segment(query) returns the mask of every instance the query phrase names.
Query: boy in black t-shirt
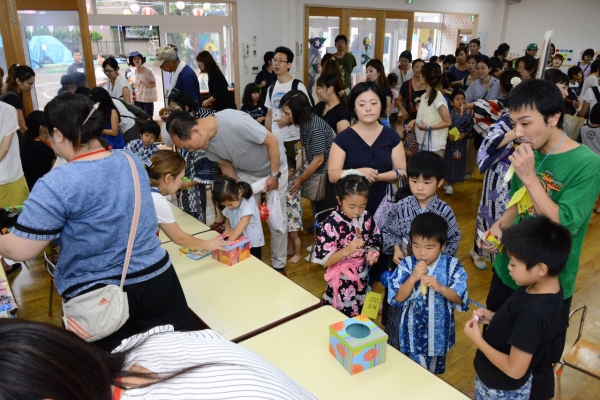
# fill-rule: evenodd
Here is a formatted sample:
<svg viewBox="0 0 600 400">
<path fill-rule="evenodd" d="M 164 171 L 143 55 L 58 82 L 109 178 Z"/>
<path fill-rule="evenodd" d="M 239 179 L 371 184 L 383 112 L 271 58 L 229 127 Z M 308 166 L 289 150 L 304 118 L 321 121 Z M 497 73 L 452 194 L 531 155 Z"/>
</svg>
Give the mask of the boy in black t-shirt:
<svg viewBox="0 0 600 400">
<path fill-rule="evenodd" d="M 577 94 L 583 78 L 582 70 L 579 66 L 574 66 L 569 68 L 567 73 L 569 81 L 568 95 L 565 99 L 565 114 L 574 115 L 577 111 L 580 105 Z"/>
<path fill-rule="evenodd" d="M 544 216 L 537 216 L 523 221 L 505 230 L 502 236 L 504 250 L 510 259 L 509 270 L 511 276 L 520 287 L 508 299 L 496 313 L 483 309 L 475 310 L 473 319 L 467 322 L 464 329 L 466 335 L 478 348 L 474 361 L 476 373 L 476 398 L 489 400 L 500 399 L 529 399 L 532 379 L 531 369 L 540 359 L 543 354 L 551 349 L 563 300 L 563 292 L 558 277 L 565 265 L 571 249 L 571 236 L 568 230 Z M 482 337 L 478 322 L 489 325 Z"/>
</svg>

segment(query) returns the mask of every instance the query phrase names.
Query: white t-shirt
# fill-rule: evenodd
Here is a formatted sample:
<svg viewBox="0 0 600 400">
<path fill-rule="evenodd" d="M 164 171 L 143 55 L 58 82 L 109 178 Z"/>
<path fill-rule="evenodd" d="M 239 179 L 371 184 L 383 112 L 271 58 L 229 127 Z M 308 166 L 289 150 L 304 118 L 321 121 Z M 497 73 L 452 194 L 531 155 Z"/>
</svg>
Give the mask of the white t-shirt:
<svg viewBox="0 0 600 400">
<path fill-rule="evenodd" d="M 589 88 L 596 86 L 599 86 L 599 82 L 598 77 L 594 76 L 588 76 L 583 82 L 581 86 L 581 90 L 580 95 L 582 96 L 586 94 Z"/>
<path fill-rule="evenodd" d="M 268 91 L 265 101 L 265 105 L 267 108 L 272 110 L 272 125 L 270 129 L 280 141 L 287 142 L 289 141 L 300 140 L 300 131 L 298 125 L 292 124 L 280 129 L 275 121 L 284 116 L 284 115 L 280 108 L 280 101 L 283 96 L 292 89 L 293 79 L 288 82 L 283 84 L 276 80 L 272 93 L 272 100 Z M 301 81 L 298 85 L 298 90 L 304 92 L 308 98 L 308 93 L 306 88 Z"/>
<path fill-rule="evenodd" d="M 109 92 L 110 96 L 116 98 L 120 98 L 128 102 L 131 102 L 131 87 L 127 79 L 123 75 L 118 75 L 113 86 L 109 79 L 105 87 L 108 92 Z M 130 91 L 130 99 L 123 99 L 123 91 L 121 90 L 125 87 L 128 87 Z"/>
<path fill-rule="evenodd" d="M 413 77 L 412 65 L 409 64 L 409 67 L 406 73 L 400 71 L 399 67 L 397 64 L 394 68 L 393 67 L 391 72 L 396 74 L 398 77 L 398 82 L 395 88 L 393 88 L 399 92 L 400 92 L 400 87 L 401 87 L 403 83 L 407 81 Z"/>
<path fill-rule="evenodd" d="M 127 389 L 122 395 L 122 399 L 181 399 L 192 400 L 209 399 L 213 400 L 226 399 L 246 399 L 253 398 L 287 400 L 316 400 L 316 398 L 274 366 L 250 350 L 224 339 L 212 330 L 206 330 L 186 332 L 175 332 L 171 325 L 156 327 L 145 333 L 136 335 L 126 339 L 112 352 L 118 352 L 139 345 L 127 356 L 123 368 L 128 371 L 133 365 L 138 365 L 151 371 L 160 376 L 189 367 L 199 367 L 171 379 L 142 388 Z"/>
<path fill-rule="evenodd" d="M 167 198 L 160 193 L 158 193 L 153 190 L 151 194 L 159 224 L 170 224 L 176 222 L 173 211 L 171 207 L 171 203 L 167 199 Z"/>
<path fill-rule="evenodd" d="M 416 120 L 424 123 L 429 126 L 433 126 L 443 121 L 438 110 L 441 107 L 447 107 L 447 101 L 439 90 L 434 101 L 431 105 L 428 105 L 428 95 L 424 94 L 421 98 L 420 105 L 417 114 Z M 415 131 L 420 150 L 438 151 L 446 148 L 448 132 L 448 128 L 432 130 L 431 144 L 428 137 L 428 131 L 422 131 L 415 126 Z"/>
<path fill-rule="evenodd" d="M 591 87 L 584 93 L 582 92 L 581 102 L 585 101 L 588 102 L 589 106 L 589 111 L 591 111 L 592 107 L 598 103 L 596 102 L 598 102 L 593 90 L 593 87 Z M 599 86 L 599 90 L 600 92 L 600 88 Z"/>
<path fill-rule="evenodd" d="M 242 235 L 248 237 L 250 240 L 251 247 L 260 247 L 265 244 L 260 217 L 257 204 L 253 197 L 249 199 L 242 198 L 241 204 L 237 209 L 233 210 L 225 207 L 222 211 L 223 214 L 229 221 L 233 231 L 242 217 L 250 215 L 250 221 Z"/>
<path fill-rule="evenodd" d="M 105 88 L 107 83 L 108 79 L 106 75 L 102 66 L 98 66 L 95 70 L 95 78 L 97 82 L 104 82 L 100 85 L 97 86 Z"/>
<path fill-rule="evenodd" d="M 132 128 L 135 124 L 135 118 L 134 114 L 130 112 L 120 100 L 114 99 L 113 98 L 113 102 L 120 116 L 119 128 L 122 133 L 127 131 Z"/>
<path fill-rule="evenodd" d="M 0 143 L 6 138 L 12 136 L 11 142 L 7 153 L 0 162 L 0 185 L 8 184 L 16 181 L 23 176 L 23 171 L 20 158 L 18 137 L 16 132 L 19 128 L 17 112 L 15 108 L 5 102 L 0 102 Z"/>
</svg>

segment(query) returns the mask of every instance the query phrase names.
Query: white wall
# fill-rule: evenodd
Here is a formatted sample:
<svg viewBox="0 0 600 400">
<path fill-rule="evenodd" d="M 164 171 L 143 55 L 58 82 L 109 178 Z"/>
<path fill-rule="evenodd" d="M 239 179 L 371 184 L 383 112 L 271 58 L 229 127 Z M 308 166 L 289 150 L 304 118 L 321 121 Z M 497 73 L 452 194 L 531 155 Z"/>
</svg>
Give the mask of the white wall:
<svg viewBox="0 0 600 400">
<path fill-rule="evenodd" d="M 600 35 L 598 31 L 600 20 L 600 2 L 595 0 L 523 0 L 521 3 L 507 6 L 508 10 L 505 41 L 511 46 L 511 52 L 518 52 L 524 55 L 524 50 L 528 43 L 535 42 L 540 45 L 545 32 L 554 28 L 554 34 L 552 41 L 558 48 L 581 49 L 592 48 L 597 51 L 600 47 Z"/>
<path fill-rule="evenodd" d="M 262 66 L 262 55 L 267 51 L 272 50 L 279 45 L 284 45 L 294 50 L 296 41 L 303 42 L 304 28 L 304 9 L 305 5 L 325 6 L 355 8 L 365 8 L 365 0 L 237 0 L 239 42 L 251 42 L 252 36 L 257 36 L 257 46 L 250 46 L 250 57 L 238 60 L 238 65 L 240 73 L 240 82 L 236 83 L 240 90 L 240 96 L 246 84 L 254 81 L 256 75 L 251 73 L 251 66 Z M 479 14 L 478 36 L 490 37 L 493 27 L 494 13 L 496 6 L 495 0 L 417 0 L 411 5 L 402 0 L 370 0 L 368 9 L 386 9 L 412 11 L 443 12 L 473 14 Z M 291 70 L 291 74 L 301 78 L 303 74 L 302 56 L 298 58 Z M 498 43 L 484 42 L 481 47 L 483 52 L 495 49 Z M 257 49 L 257 57 L 253 57 L 251 52 Z M 237 45 L 241 55 L 241 44 Z M 248 68 L 248 74 L 244 69 L 245 64 Z"/>
</svg>

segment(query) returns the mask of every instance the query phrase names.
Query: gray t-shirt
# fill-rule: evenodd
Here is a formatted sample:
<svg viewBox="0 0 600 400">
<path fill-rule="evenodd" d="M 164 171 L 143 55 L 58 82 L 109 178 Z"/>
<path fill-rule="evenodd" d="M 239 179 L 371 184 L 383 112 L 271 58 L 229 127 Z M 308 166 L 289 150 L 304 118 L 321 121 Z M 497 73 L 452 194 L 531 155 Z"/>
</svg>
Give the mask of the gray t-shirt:
<svg viewBox="0 0 600 400">
<path fill-rule="evenodd" d="M 582 143 L 586 145 L 595 153 L 600 155 L 600 127 L 592 127 L 586 124 L 581 129 L 581 137 Z"/>
<path fill-rule="evenodd" d="M 261 178 L 266 177 L 271 173 L 271 167 L 266 145 L 262 145 L 267 135 L 267 129 L 254 120 L 249 114 L 238 110 L 226 109 L 215 114 L 217 125 L 217 134 L 210 140 L 206 153 L 208 158 L 212 161 L 226 160 L 231 162 L 237 171 Z M 279 169 L 286 164 L 285 151 L 279 141 L 280 161 Z"/>
</svg>

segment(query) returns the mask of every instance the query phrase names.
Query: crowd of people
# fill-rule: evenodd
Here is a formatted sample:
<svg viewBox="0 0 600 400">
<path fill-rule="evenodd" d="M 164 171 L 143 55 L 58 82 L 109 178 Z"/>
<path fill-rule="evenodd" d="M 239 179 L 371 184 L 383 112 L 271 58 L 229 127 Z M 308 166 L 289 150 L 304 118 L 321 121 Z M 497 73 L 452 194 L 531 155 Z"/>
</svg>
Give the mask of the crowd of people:
<svg viewBox="0 0 600 400">
<path fill-rule="evenodd" d="M 485 307 L 478 309 L 463 331 L 478 349 L 475 359 L 477 399 L 515 398 L 550 399 L 555 394 L 552 367 L 562 353 L 582 244 L 600 190 L 600 126 L 599 59 L 593 60 L 594 50 L 585 50 L 579 63 L 562 72 L 563 57 L 551 47 L 545 71 L 538 73 L 537 44 L 529 44 L 521 58 L 509 59 L 509 44 L 502 43 L 491 58 L 482 54 L 478 38 L 459 46 L 453 54 L 422 60 L 404 50 L 388 76 L 381 60 L 371 58 L 364 66 L 367 79 L 352 86 L 350 75 L 356 61 L 346 50 L 349 40 L 341 34 L 335 38 L 336 53 L 324 55 L 314 92 L 289 73 L 296 54 L 283 45 L 265 54 L 263 70 L 244 89 L 240 111 L 228 89 L 229 85 L 210 52 L 202 51 L 195 58 L 200 71 L 208 75 L 209 96 L 201 99 L 197 73 L 180 57 L 176 45 L 160 47 L 152 64 L 168 74 L 166 107 L 160 111 L 161 121 L 153 121 L 156 79 L 141 53 L 130 53 L 131 77 L 122 76 L 116 58 L 97 55 L 96 87 L 88 89 L 73 77 L 85 73 L 79 51 L 72 52 L 75 61 L 61 81 L 61 93 L 41 110 L 26 115 L 22 97 L 36 81 L 31 67 L 11 65 L 0 96 L 0 207 L 26 204 L 21 215 L 8 234 L 0 236 L 0 254 L 8 277 L 20 270 L 19 260 L 33 259 L 52 241 L 61 247 L 54 282 L 64 302 L 120 280 L 136 199 L 142 201 L 124 289 L 128 294 L 129 318 L 121 328 L 94 344 L 113 353 L 90 356 L 100 361 L 72 368 L 90 369 L 118 358 L 107 374 L 104 390 L 124 389 L 127 378 L 145 379 L 134 384 L 136 393 L 176 384 L 185 373 L 200 383 L 212 370 L 240 366 L 239 379 L 258 380 L 250 371 L 264 360 L 245 363 L 209 357 L 185 367 L 176 363 L 163 379 L 161 367 L 126 371 L 125 366 L 136 353 L 155 352 L 164 336 L 191 346 L 197 343 L 233 354 L 242 350 L 228 348 L 216 333 L 182 334 L 194 328 L 184 294 L 170 259 L 155 233 L 160 229 L 177 245 L 216 251 L 229 243 L 219 238 L 203 241 L 180 230 L 168 202 L 177 193 L 183 210 L 206 224 L 207 190 L 210 186 L 217 217 L 210 228 L 224 232 L 230 241 L 244 235 L 250 239 L 251 254 L 260 259 L 265 239 L 258 207 L 262 192 L 275 192 L 273 204 L 284 217 L 268 220 L 272 268 L 285 275 L 285 265 L 301 261 L 300 231 L 304 230 L 302 198 L 310 201 L 313 216 L 323 215 L 311 257 L 326 268 L 323 301 L 351 317 L 359 315 L 371 285 L 378 280 L 385 288 L 382 320 L 391 345 L 434 374 L 444 373 L 446 355 L 456 342 L 454 311 L 469 311 L 467 273 L 456 256 L 461 237 L 474 242 L 469 255 L 479 270 L 492 263 L 493 276 Z M 58 330 L 22 322 L 0 325 L 1 343 L 14 339 L 15 332 L 36 331 L 22 362 L 29 366 L 40 342 L 69 351 L 98 352 Z M 453 196 L 456 186 L 473 177 L 475 167 L 484 175 L 482 195 L 472 226 L 459 228 L 452 208 L 435 194 L 440 189 Z M 307 399 L 304 390 L 276 371 L 269 385 Z M 133 170 L 128 163 L 129 153 L 135 155 Z M 131 183 L 132 177 L 139 182 L 140 194 Z M 145 336 L 132 336 L 163 325 Z M 206 391 L 216 381 L 198 385 Z M 173 147 L 154 144 L 160 139 Z"/>
</svg>

